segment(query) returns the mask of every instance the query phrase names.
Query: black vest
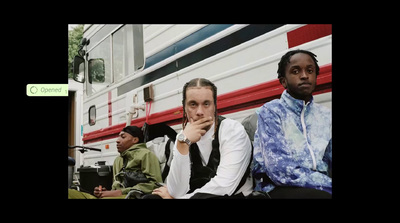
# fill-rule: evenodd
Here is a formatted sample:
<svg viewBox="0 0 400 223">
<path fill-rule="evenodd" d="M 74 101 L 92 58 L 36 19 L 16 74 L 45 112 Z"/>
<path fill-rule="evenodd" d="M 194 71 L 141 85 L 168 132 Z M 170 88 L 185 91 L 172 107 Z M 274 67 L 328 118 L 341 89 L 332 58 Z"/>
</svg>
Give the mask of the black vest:
<svg viewBox="0 0 400 223">
<path fill-rule="evenodd" d="M 219 139 L 218 135 L 219 129 L 221 122 L 226 118 L 222 116 L 218 116 L 218 125 L 216 130 L 214 139 L 212 142 L 212 150 L 210 154 L 209 160 L 206 166 L 203 166 L 200 155 L 199 149 L 196 143 L 194 143 L 190 146 L 189 151 L 191 162 L 191 166 L 190 189 L 188 193 L 194 192 L 194 190 L 203 186 L 213 178 L 216 174 L 218 166 L 220 162 Z M 233 194 L 244 185 L 245 182 L 250 173 L 250 163 L 237 188 L 236 189 Z"/>
</svg>

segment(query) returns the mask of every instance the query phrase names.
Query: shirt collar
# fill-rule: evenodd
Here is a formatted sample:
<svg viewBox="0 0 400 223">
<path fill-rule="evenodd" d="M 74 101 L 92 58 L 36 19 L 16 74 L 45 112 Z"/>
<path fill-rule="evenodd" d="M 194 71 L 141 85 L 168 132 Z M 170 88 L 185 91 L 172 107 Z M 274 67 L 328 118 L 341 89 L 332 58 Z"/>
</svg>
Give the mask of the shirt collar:
<svg viewBox="0 0 400 223">
<path fill-rule="evenodd" d="M 312 95 L 310 100 L 306 105 L 305 102 L 306 101 L 302 100 L 296 99 L 290 95 L 287 91 L 288 90 L 284 90 L 283 94 L 282 92 L 281 100 L 287 104 L 289 108 L 295 112 L 300 114 L 304 106 L 311 106 L 313 102 L 313 97 Z"/>
</svg>

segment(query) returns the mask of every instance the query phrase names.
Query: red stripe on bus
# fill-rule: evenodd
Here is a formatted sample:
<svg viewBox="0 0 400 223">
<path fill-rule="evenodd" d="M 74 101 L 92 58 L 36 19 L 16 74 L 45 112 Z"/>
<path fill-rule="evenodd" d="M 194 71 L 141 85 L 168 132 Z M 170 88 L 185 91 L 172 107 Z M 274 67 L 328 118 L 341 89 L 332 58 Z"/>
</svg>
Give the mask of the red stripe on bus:
<svg viewBox="0 0 400 223">
<path fill-rule="evenodd" d="M 288 46 L 290 48 L 294 47 L 313 40 L 332 34 L 332 25 L 330 24 L 312 24 L 310 25 L 306 25 L 297 29 L 287 32 Z"/>
<path fill-rule="evenodd" d="M 278 79 L 275 79 L 270 81 L 220 95 L 217 98 L 217 104 L 218 114 L 222 115 L 259 107 L 271 100 L 279 98 L 284 90 Z M 149 120 L 148 124 L 155 124 L 164 122 L 170 126 L 182 123 L 183 111 L 183 107 L 180 106 L 175 108 L 156 113 L 151 114 L 148 119 Z M 125 127 L 126 123 L 119 124 L 84 134 L 83 137 L 84 144 L 96 142 L 118 137 L 118 133 Z M 332 64 L 328 64 L 320 67 L 320 73 L 317 78 L 317 85 L 313 95 L 316 95 L 333 91 L 332 90 Z M 146 121 L 146 117 L 141 117 L 131 121 L 131 125 L 142 127 Z"/>
</svg>

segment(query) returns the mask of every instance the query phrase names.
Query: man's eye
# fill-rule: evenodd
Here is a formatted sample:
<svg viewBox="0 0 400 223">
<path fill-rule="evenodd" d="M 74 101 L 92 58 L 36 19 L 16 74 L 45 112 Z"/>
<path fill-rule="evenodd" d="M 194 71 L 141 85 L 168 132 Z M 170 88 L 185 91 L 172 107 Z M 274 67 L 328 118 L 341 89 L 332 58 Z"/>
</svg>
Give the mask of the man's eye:
<svg viewBox="0 0 400 223">
<path fill-rule="evenodd" d="M 313 69 L 309 69 L 308 72 L 310 74 L 314 73 L 314 70 Z"/>
<path fill-rule="evenodd" d="M 293 74 L 298 74 L 299 72 L 299 70 L 297 69 L 295 69 L 293 70 L 292 71 Z"/>
</svg>

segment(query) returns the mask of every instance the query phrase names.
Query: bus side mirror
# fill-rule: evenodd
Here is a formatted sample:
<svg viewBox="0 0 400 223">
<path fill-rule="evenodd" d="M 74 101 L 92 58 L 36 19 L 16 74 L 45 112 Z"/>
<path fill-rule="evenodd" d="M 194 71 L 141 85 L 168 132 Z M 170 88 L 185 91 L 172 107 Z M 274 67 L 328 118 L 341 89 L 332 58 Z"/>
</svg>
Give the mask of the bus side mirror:
<svg viewBox="0 0 400 223">
<path fill-rule="evenodd" d="M 73 62 L 73 79 L 78 82 L 83 83 L 85 80 L 85 61 L 83 57 L 79 56 L 75 56 Z"/>
</svg>

